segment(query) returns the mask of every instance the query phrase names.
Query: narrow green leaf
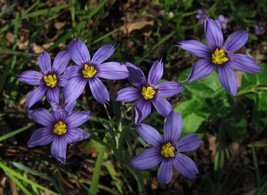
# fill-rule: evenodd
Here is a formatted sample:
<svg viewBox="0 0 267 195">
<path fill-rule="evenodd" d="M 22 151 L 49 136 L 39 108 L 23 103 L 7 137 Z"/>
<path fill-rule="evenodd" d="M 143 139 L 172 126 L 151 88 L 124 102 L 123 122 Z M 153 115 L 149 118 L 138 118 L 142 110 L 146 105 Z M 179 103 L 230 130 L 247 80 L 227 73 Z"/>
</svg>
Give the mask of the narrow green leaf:
<svg viewBox="0 0 267 195">
<path fill-rule="evenodd" d="M 95 168 L 93 174 L 91 183 L 89 191 L 89 194 L 96 195 L 97 193 L 98 186 L 100 174 L 102 162 L 103 160 L 105 147 L 102 145 L 98 144 L 98 156 L 96 162 Z"/>
<path fill-rule="evenodd" d="M 30 124 L 26 126 L 13 131 L 9 133 L 5 134 L 4 135 L 0 137 L 0 142 L 16 135 L 30 128 L 33 124 Z"/>
</svg>

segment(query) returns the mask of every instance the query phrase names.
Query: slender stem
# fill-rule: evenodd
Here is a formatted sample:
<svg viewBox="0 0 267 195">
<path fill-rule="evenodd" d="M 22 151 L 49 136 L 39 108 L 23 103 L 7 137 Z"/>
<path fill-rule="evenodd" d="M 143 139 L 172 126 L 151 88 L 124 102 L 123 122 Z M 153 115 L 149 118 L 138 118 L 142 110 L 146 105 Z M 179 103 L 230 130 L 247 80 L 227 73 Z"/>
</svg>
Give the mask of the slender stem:
<svg viewBox="0 0 267 195">
<path fill-rule="evenodd" d="M 267 147 L 267 143 L 261 143 L 257 144 L 249 144 L 246 146 L 251 147 Z"/>
<path fill-rule="evenodd" d="M 101 168 L 102 163 L 104 155 L 104 148 L 105 150 L 104 146 L 99 144 L 98 151 L 98 156 L 96 162 L 95 169 L 93 174 L 91 183 L 90 187 L 89 192 L 90 195 L 96 195 L 97 193 L 98 186 L 100 174 Z"/>
<path fill-rule="evenodd" d="M 249 93 L 253 92 L 252 87 L 251 89 L 247 89 L 239 91 L 237 94 L 237 96 L 243 95 Z"/>
<path fill-rule="evenodd" d="M 113 121 L 112 120 L 111 116 L 107 108 L 106 104 L 104 104 L 104 107 L 106 112 L 109 119 L 109 120 Z"/>
<path fill-rule="evenodd" d="M 28 129 L 32 126 L 34 125 L 32 124 L 30 124 L 26 126 L 13 131 L 0 137 L 0 142 L 16 135 Z"/>
<path fill-rule="evenodd" d="M 258 162 L 256 154 L 255 147 L 253 146 L 250 148 L 252 149 L 252 153 L 253 163 L 255 170 L 257 185 L 259 187 L 260 187 L 260 183 L 261 183 L 259 171 L 258 164 Z"/>
<path fill-rule="evenodd" d="M 267 90 L 267 87 L 254 87 L 253 90 L 258 91 L 263 91 Z"/>
</svg>

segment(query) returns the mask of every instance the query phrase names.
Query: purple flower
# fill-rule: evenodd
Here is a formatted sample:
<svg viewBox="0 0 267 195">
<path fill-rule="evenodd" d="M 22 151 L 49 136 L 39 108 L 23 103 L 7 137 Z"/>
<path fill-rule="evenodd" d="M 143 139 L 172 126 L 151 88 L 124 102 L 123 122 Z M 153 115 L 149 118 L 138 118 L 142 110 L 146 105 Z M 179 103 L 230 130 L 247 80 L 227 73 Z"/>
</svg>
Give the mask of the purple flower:
<svg viewBox="0 0 267 195">
<path fill-rule="evenodd" d="M 224 15 L 219 15 L 217 20 L 214 21 L 217 23 L 217 24 L 222 30 L 226 30 L 227 29 L 228 19 L 223 16 Z"/>
<path fill-rule="evenodd" d="M 162 137 L 158 131 L 152 127 L 148 125 L 141 123 L 137 129 L 138 134 L 149 144 L 153 146 L 153 147 L 144 150 L 131 160 L 131 165 L 135 168 L 141 170 L 149 169 L 161 163 L 157 175 L 158 181 L 162 184 L 166 184 L 170 182 L 173 174 L 173 167 L 180 173 L 190 179 L 195 179 L 198 172 L 198 169 L 195 164 L 190 158 L 180 152 L 187 152 L 192 151 L 196 149 L 201 145 L 201 141 L 196 134 L 190 134 L 178 140 L 181 134 L 182 126 L 182 119 L 179 113 L 171 112 L 168 116 L 165 124 L 164 125 L 164 136 Z"/>
<path fill-rule="evenodd" d="M 95 54 L 91 60 L 88 48 L 86 47 L 85 43 L 80 40 L 71 41 L 69 50 L 71 58 L 76 64 L 78 66 L 71 66 L 66 69 L 66 76 L 69 80 L 63 90 L 63 94 L 65 103 L 71 103 L 77 99 L 80 96 L 84 89 L 86 84 L 88 83 L 93 96 L 96 100 L 102 104 L 105 104 L 109 99 L 109 94 L 107 89 L 99 78 L 100 77 L 113 80 L 123 79 L 128 77 L 128 71 L 126 67 L 117 62 L 103 62 L 113 54 L 115 50 L 113 46 L 109 44 L 101 47 Z"/>
<path fill-rule="evenodd" d="M 28 147 L 41 146 L 46 145 L 52 142 L 51 151 L 52 156 L 59 160 L 62 164 L 66 164 L 66 158 L 67 144 L 71 144 L 88 138 L 91 135 L 87 132 L 78 127 L 91 118 L 90 111 L 82 111 L 72 112 L 74 104 L 64 109 L 61 108 L 57 111 L 48 112 L 46 109 L 40 108 L 42 109 L 33 110 L 29 111 L 29 114 L 35 122 L 39 124 L 45 126 L 36 130 L 33 134 L 28 142 Z"/>
<path fill-rule="evenodd" d="M 57 54 L 54 60 L 52 67 L 51 66 L 51 60 L 49 54 L 45 52 L 39 55 L 38 59 L 38 63 L 42 73 L 36 71 L 30 70 L 25 71 L 21 73 L 19 77 L 19 81 L 26 83 L 30 85 L 34 85 L 39 86 L 31 92 L 26 101 L 26 107 L 30 107 L 40 100 L 47 91 L 47 97 L 48 101 L 51 101 L 59 103 L 59 90 L 58 86 L 64 87 L 66 81 L 62 74 L 64 71 L 70 60 L 70 57 L 67 51 L 62 51 Z"/>
<path fill-rule="evenodd" d="M 133 64 L 129 63 L 124 64 L 127 66 L 130 76 L 129 74 L 128 80 L 132 83 L 134 87 L 128 87 L 120 90 L 117 93 L 116 101 L 129 102 L 135 101 L 135 123 L 138 124 L 144 120 L 151 112 L 151 103 L 160 114 L 166 117 L 172 110 L 172 105 L 165 99 L 170 97 L 183 91 L 183 87 L 179 83 L 175 82 L 168 82 L 158 83 L 162 77 L 163 73 L 163 63 L 160 61 L 155 61 L 152 66 L 149 72 L 147 81 L 142 70 Z"/>
<path fill-rule="evenodd" d="M 258 22 L 257 26 L 256 24 L 255 27 L 255 34 L 258 35 L 263 35 L 265 33 L 266 29 L 266 22 Z"/>
<path fill-rule="evenodd" d="M 234 54 L 234 52 L 241 48 L 248 40 L 248 35 L 247 31 L 243 30 L 237 31 L 231 34 L 224 43 L 223 34 L 221 30 L 215 22 L 211 19 L 207 17 L 204 27 L 206 39 L 208 43 L 208 46 L 197 40 L 191 40 L 179 42 L 177 46 L 191 53 L 192 54 L 202 58 L 196 62 L 188 78 L 188 82 L 191 82 L 200 78 L 205 77 L 209 75 L 217 68 L 220 81 L 224 88 L 232 95 L 236 95 L 237 91 L 238 85 L 237 77 L 234 71 L 234 69 L 244 72 L 253 73 L 258 73 L 260 69 L 259 65 L 251 58 L 246 55 L 242 54 Z"/>
<path fill-rule="evenodd" d="M 196 18 L 202 23 L 204 23 L 205 20 L 208 15 L 208 14 L 207 10 L 203 9 L 198 9 L 197 12 Z"/>
</svg>

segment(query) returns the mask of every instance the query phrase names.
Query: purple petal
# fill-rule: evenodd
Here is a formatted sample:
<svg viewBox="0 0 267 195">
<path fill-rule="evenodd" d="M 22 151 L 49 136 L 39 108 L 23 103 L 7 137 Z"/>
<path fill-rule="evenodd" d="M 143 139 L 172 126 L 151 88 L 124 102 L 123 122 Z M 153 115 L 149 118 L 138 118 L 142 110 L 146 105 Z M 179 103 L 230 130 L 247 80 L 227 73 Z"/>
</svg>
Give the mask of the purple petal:
<svg viewBox="0 0 267 195">
<path fill-rule="evenodd" d="M 44 74 L 46 74 L 51 71 L 51 59 L 48 53 L 47 52 L 43 52 L 43 53 L 39 55 L 38 59 L 38 63 L 40 68 Z"/>
<path fill-rule="evenodd" d="M 162 115 L 162 116 L 167 117 L 170 112 L 172 111 L 172 107 L 170 103 L 166 100 L 160 97 L 158 97 L 154 99 L 153 98 L 152 102 L 157 111 Z"/>
<path fill-rule="evenodd" d="M 184 89 L 178 82 L 174 82 L 171 81 L 167 82 L 161 83 L 157 86 L 158 92 L 157 90 L 158 96 L 167 98 L 175 95 L 183 91 Z"/>
<path fill-rule="evenodd" d="M 178 152 L 188 152 L 192 151 L 196 149 L 200 146 L 202 142 L 196 134 L 190 134 L 186 136 L 181 139 L 177 142 L 177 146 Z"/>
<path fill-rule="evenodd" d="M 64 75 L 61 75 L 58 79 L 57 85 L 61 87 L 63 87 L 67 84 L 68 80 L 68 79 L 65 78 Z"/>
<path fill-rule="evenodd" d="M 186 156 L 180 153 L 177 153 L 173 162 L 173 164 L 176 170 L 181 174 L 186 177 L 190 179 L 195 179 L 196 177 L 197 172 L 198 174 L 198 169 L 193 161 L 193 160 Z"/>
<path fill-rule="evenodd" d="M 237 77 L 233 70 L 231 68 L 229 64 L 227 63 L 224 64 L 226 65 L 220 66 L 218 68 L 218 73 L 220 81 L 222 85 L 228 92 L 229 93 L 234 96 L 236 95 L 238 86 L 237 81 Z"/>
<path fill-rule="evenodd" d="M 90 57 L 89 51 L 87 47 L 83 41 L 79 40 L 75 41 L 74 39 L 73 41 L 71 41 L 69 48 L 70 55 L 72 60 L 78 65 L 83 65 L 81 64 L 87 63 L 89 62 L 91 58 Z"/>
<path fill-rule="evenodd" d="M 86 84 L 87 83 L 86 80 L 75 77 L 68 81 L 66 85 L 63 90 L 63 96 L 64 102 L 69 104 L 77 100 L 83 91 Z"/>
<path fill-rule="evenodd" d="M 68 144 L 72 144 L 83 140 L 89 138 L 90 134 L 87 132 L 79 128 L 70 128 L 72 129 L 68 129 L 68 133 L 65 134 L 65 138 Z"/>
<path fill-rule="evenodd" d="M 121 63 L 115 62 L 106 62 L 108 63 L 104 63 L 99 66 L 98 67 L 98 71 L 96 76 L 101 77 L 106 79 L 115 80 L 124 79 L 128 77 L 129 75 L 127 67 L 124 65 L 119 64 Z"/>
<path fill-rule="evenodd" d="M 131 87 L 127 87 L 127 88 L 122 89 L 119 91 L 117 93 L 116 101 L 125 102 L 130 102 L 134 101 L 140 97 L 141 96 L 140 94 L 140 90 L 136 88 Z"/>
<path fill-rule="evenodd" d="M 68 104 L 65 106 L 65 112 L 66 110 L 68 114 L 72 114 L 74 106 L 75 107 L 77 103 L 77 101 L 72 102 L 74 103 Z"/>
<path fill-rule="evenodd" d="M 148 116 L 151 112 L 151 103 L 140 98 L 140 99 L 137 100 L 135 104 L 135 123 L 137 124 L 141 123 L 144 119 L 148 117 Z"/>
<path fill-rule="evenodd" d="M 47 90 L 47 98 L 48 102 L 54 102 L 59 104 L 59 100 L 60 92 L 58 88 L 59 87 L 53 87 L 55 88 L 51 88 Z"/>
<path fill-rule="evenodd" d="M 140 85 L 146 82 L 146 79 L 144 74 L 142 70 L 135 65 L 131 63 L 128 62 L 124 65 L 126 65 L 129 72 L 129 77 L 127 78 L 134 86 L 139 87 L 140 87 Z"/>
<path fill-rule="evenodd" d="M 223 34 L 220 27 L 216 24 L 216 22 L 210 18 L 206 18 L 204 28 L 206 39 L 208 43 L 212 50 L 215 50 L 217 48 L 222 48 L 223 44 Z"/>
<path fill-rule="evenodd" d="M 81 76 L 81 72 L 79 71 L 79 67 L 77 66 L 71 66 L 67 67 L 64 74 L 64 78 L 68 80 L 72 79 L 72 78 Z"/>
<path fill-rule="evenodd" d="M 32 106 L 42 98 L 45 93 L 47 89 L 44 85 L 42 85 L 38 87 L 31 92 L 27 98 L 26 103 L 26 107 L 30 107 Z"/>
<path fill-rule="evenodd" d="M 99 103 L 104 104 L 109 101 L 109 93 L 107 89 L 100 79 L 96 77 L 93 78 L 89 80 L 88 79 L 89 86 L 91 90 L 93 96 Z"/>
<path fill-rule="evenodd" d="M 110 57 L 114 52 L 115 50 L 114 46 L 110 44 L 106 44 L 108 45 L 105 45 L 98 49 L 94 55 L 92 59 L 92 62 L 98 64 L 100 64 Z"/>
<path fill-rule="evenodd" d="M 232 53 L 239 49 L 243 46 L 244 46 L 248 39 L 248 32 L 244 30 L 240 30 L 233 33 L 228 37 L 223 46 L 226 52 L 231 53 Z"/>
<path fill-rule="evenodd" d="M 20 75 L 18 80 L 24 83 L 31 85 L 39 85 L 43 83 L 43 75 L 40 73 L 36 71 L 31 70 L 27 70 L 27 71 L 22 72 Z"/>
<path fill-rule="evenodd" d="M 40 128 L 33 132 L 32 136 L 31 137 L 27 143 L 28 145 L 28 147 L 43 146 L 48 144 L 52 141 L 55 136 L 52 132 L 52 130 L 48 128 L 44 127 L 45 128 Z"/>
<path fill-rule="evenodd" d="M 161 60 L 158 60 L 154 62 L 149 72 L 148 77 L 148 84 L 151 85 L 156 85 L 162 77 L 163 73 L 163 66 L 164 66 Z"/>
<path fill-rule="evenodd" d="M 229 60 L 231 60 L 229 64 L 232 68 L 243 72 L 254 73 L 258 73 L 260 70 L 260 66 L 256 63 L 257 62 L 248 56 L 243 54 L 232 54 L 227 56 L 231 59 Z"/>
<path fill-rule="evenodd" d="M 63 120 L 65 123 L 67 116 L 67 114 L 65 110 L 60 109 L 58 110 L 52 110 L 54 111 L 50 113 L 53 115 L 53 116 L 55 120 L 53 121 L 59 122 L 57 121 Z"/>
<path fill-rule="evenodd" d="M 58 75 L 62 74 L 67 66 L 70 60 L 70 56 L 68 51 L 62 51 L 58 53 L 55 58 L 52 66 L 52 70 L 53 70 L 58 73 Z"/>
<path fill-rule="evenodd" d="M 158 181 L 162 184 L 166 184 L 170 182 L 172 178 L 173 174 L 173 168 L 172 161 L 168 160 L 163 160 L 159 168 L 157 175 Z"/>
<path fill-rule="evenodd" d="M 210 56 L 212 52 L 211 50 L 208 46 L 197 40 L 189 40 L 187 41 L 183 41 L 179 42 L 177 46 L 185 50 L 198 57 L 201 57 L 206 58 Z"/>
<path fill-rule="evenodd" d="M 67 121 L 69 129 L 70 128 L 74 128 L 78 127 L 91 118 L 91 116 L 90 111 L 76 111 L 78 112 L 74 112 L 68 117 Z"/>
<path fill-rule="evenodd" d="M 67 163 L 66 162 L 67 143 L 65 139 L 63 138 L 65 137 L 59 136 L 55 136 L 55 137 L 52 143 L 51 149 L 51 153 L 53 157 L 54 157 L 63 164 Z"/>
<path fill-rule="evenodd" d="M 188 78 L 188 81 L 186 82 L 191 82 L 200 78 L 201 78 L 205 77 L 209 75 L 215 70 L 215 66 L 209 61 L 211 60 L 205 59 L 201 59 L 197 61 L 193 67 L 191 72 Z"/>
<path fill-rule="evenodd" d="M 167 117 L 167 119 L 164 125 L 164 135 L 165 141 L 170 141 L 176 142 L 180 136 L 181 135 L 183 123 L 182 118 L 180 114 L 176 112 L 170 112 L 170 113 Z"/>
<path fill-rule="evenodd" d="M 39 108 L 41 109 L 31 110 L 31 111 L 29 115 L 31 116 L 32 120 L 39 124 L 44 126 L 49 127 L 53 124 L 54 120 L 54 119 L 51 113 L 47 110 L 43 108 Z"/>
<path fill-rule="evenodd" d="M 57 112 L 66 112 L 61 106 L 59 102 L 57 103 L 53 101 L 49 101 L 49 103 L 51 107 L 52 111 Z"/>
<path fill-rule="evenodd" d="M 141 152 L 131 160 L 131 166 L 137 169 L 142 170 L 149 169 L 157 165 L 163 158 L 160 154 L 158 148 L 148 148 L 150 149 L 146 149 Z"/>
<path fill-rule="evenodd" d="M 154 128 L 150 126 L 143 123 L 142 123 L 137 127 L 137 131 L 140 136 L 148 143 L 154 146 L 159 147 L 160 147 L 163 141 L 163 139 L 159 132 Z"/>
</svg>

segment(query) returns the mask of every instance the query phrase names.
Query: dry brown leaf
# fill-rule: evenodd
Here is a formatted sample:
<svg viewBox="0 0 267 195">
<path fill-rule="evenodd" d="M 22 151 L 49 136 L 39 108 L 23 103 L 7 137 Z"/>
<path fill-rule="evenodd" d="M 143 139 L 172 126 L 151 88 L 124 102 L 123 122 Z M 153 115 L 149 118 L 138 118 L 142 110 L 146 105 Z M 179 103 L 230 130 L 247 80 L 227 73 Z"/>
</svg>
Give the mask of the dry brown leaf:
<svg viewBox="0 0 267 195">
<path fill-rule="evenodd" d="M 234 142 L 230 144 L 230 148 L 232 160 L 234 160 L 238 157 L 240 150 L 240 144 L 236 142 Z"/>
<path fill-rule="evenodd" d="M 211 155 L 213 159 L 216 153 L 216 137 L 214 135 L 207 133 L 207 139 L 209 143 L 209 150 L 211 151 Z"/>
<path fill-rule="evenodd" d="M 54 27 L 58 30 L 62 29 L 65 25 L 67 23 L 63 22 L 55 22 L 54 25 Z"/>
<path fill-rule="evenodd" d="M 243 72 L 239 71 L 235 71 L 236 77 L 237 75 L 238 84 L 238 88 L 241 87 L 242 78 L 244 74 Z"/>
<path fill-rule="evenodd" d="M 20 37 L 19 38 L 16 42 L 17 42 L 17 45 L 20 50 L 24 50 L 28 47 L 29 41 L 30 40 L 26 40 L 25 37 L 22 36 Z"/>
<path fill-rule="evenodd" d="M 44 52 L 44 49 L 40 46 L 35 43 L 32 44 L 32 45 L 34 53 L 38 53 L 37 54 Z"/>
<path fill-rule="evenodd" d="M 135 30 L 139 30 L 143 28 L 148 25 L 153 26 L 154 24 L 154 22 L 152 21 L 142 20 L 138 20 L 140 21 L 136 21 L 129 23 L 128 23 L 125 25 L 121 27 L 121 31 L 122 30 L 124 34 L 129 34 L 133 31 Z"/>
<path fill-rule="evenodd" d="M 13 33 L 9 32 L 6 34 L 6 39 L 9 43 L 13 43 L 14 42 L 14 38 Z"/>
</svg>

